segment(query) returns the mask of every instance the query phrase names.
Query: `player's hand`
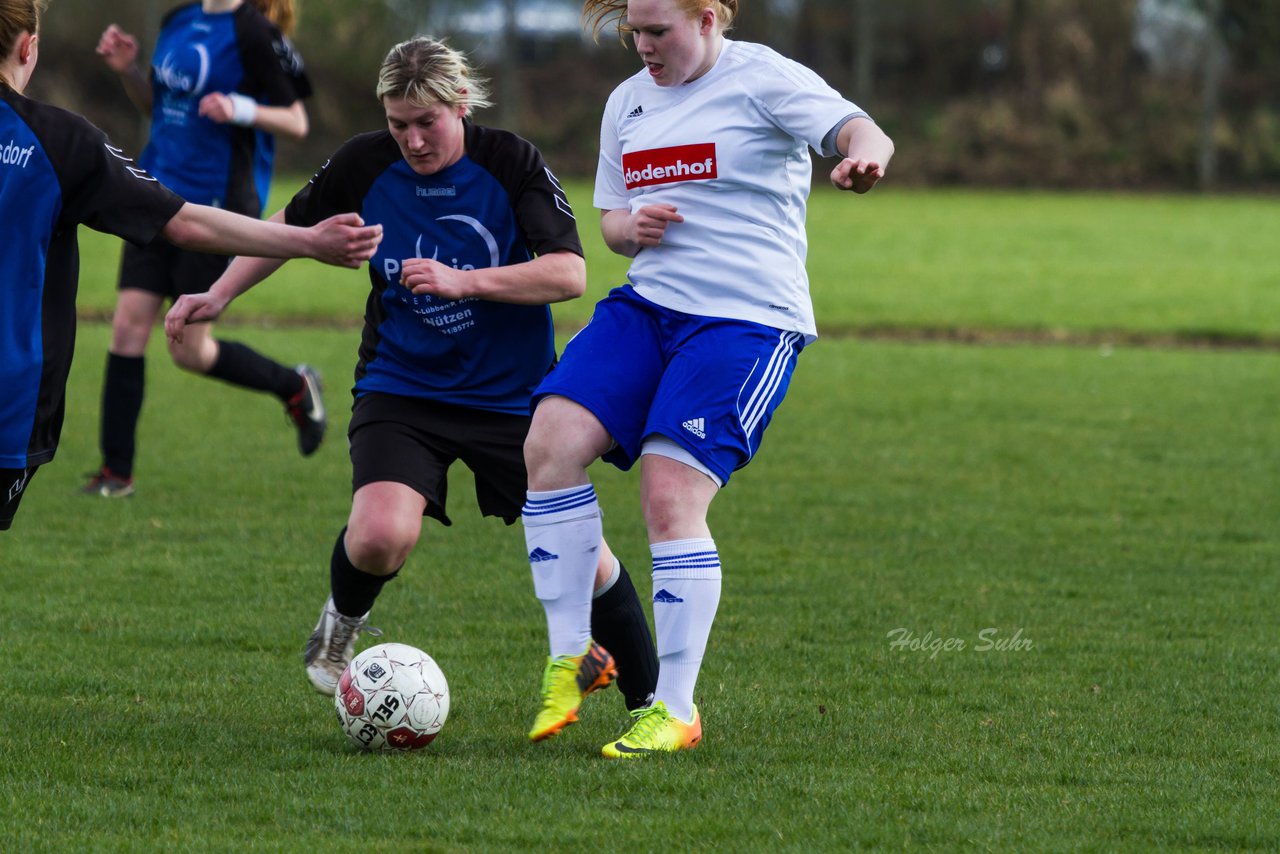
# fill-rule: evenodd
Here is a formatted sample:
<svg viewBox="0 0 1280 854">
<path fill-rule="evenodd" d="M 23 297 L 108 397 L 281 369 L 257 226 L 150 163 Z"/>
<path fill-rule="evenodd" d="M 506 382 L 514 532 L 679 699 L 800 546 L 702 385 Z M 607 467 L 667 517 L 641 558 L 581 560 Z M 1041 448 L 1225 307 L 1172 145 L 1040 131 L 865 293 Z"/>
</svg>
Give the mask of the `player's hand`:
<svg viewBox="0 0 1280 854">
<path fill-rule="evenodd" d="M 202 97 L 198 105 L 198 114 L 218 124 L 224 124 L 230 122 L 234 113 L 234 107 L 230 98 L 225 94 L 218 92 L 211 92 Z"/>
<path fill-rule="evenodd" d="M 122 30 L 115 24 L 110 24 L 102 34 L 96 49 L 97 54 L 101 56 L 108 67 L 117 74 L 121 74 L 127 71 L 136 64 L 139 49 L 137 39 Z"/>
<path fill-rule="evenodd" d="M 865 193 L 872 189 L 885 174 L 883 166 L 876 162 L 863 159 L 857 159 L 845 158 L 834 168 L 830 176 L 831 183 L 836 189 L 850 191 L 861 194 Z"/>
<path fill-rule="evenodd" d="M 415 294 L 420 295 L 424 294 L 441 297 L 446 300 L 458 300 L 472 295 L 468 290 L 469 282 L 466 273 L 432 259 L 415 258 L 403 260 L 401 268 L 401 284 Z"/>
<path fill-rule="evenodd" d="M 627 225 L 627 239 L 642 248 L 654 248 L 660 244 L 669 223 L 683 223 L 684 217 L 678 214 L 675 206 L 668 204 L 656 204 L 643 207 L 632 214 Z"/>
<path fill-rule="evenodd" d="M 180 295 L 167 314 L 164 321 L 166 336 L 171 342 L 180 343 L 183 339 L 183 333 L 186 325 L 190 323 L 210 322 L 218 318 L 226 306 L 226 302 L 207 292 L 195 294 Z"/>
<path fill-rule="evenodd" d="M 356 268 L 372 257 L 382 239 L 382 227 L 379 223 L 368 227 L 357 213 L 345 213 L 333 216 L 311 227 L 313 242 L 310 257 L 332 265 Z"/>
</svg>

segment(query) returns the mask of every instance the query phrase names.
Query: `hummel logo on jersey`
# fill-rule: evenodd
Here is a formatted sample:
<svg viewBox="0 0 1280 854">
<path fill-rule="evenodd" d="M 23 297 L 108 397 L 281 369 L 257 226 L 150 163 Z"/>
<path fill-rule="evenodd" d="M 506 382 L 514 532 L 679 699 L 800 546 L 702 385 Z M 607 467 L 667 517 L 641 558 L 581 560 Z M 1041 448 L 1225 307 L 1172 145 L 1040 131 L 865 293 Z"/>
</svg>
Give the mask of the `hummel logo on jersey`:
<svg viewBox="0 0 1280 854">
<path fill-rule="evenodd" d="M 111 156 L 128 164 L 134 163 L 132 159 L 123 153 L 123 150 L 115 147 L 109 144 L 104 144 L 104 147 Z M 145 181 L 155 182 L 158 180 L 150 175 L 144 170 L 134 166 L 126 165 L 126 169 L 135 177 Z M 217 202 L 215 201 L 212 206 L 217 207 Z"/>
<path fill-rule="evenodd" d="M 24 490 L 28 477 L 28 473 L 24 469 L 22 477 L 11 485 L 6 501 L 11 501 Z"/>
<path fill-rule="evenodd" d="M 684 602 L 683 598 L 676 596 L 663 588 L 654 594 L 653 602 L 658 603 L 680 603 Z"/>
<path fill-rule="evenodd" d="M 637 106 L 636 108 L 627 114 L 626 118 L 629 119 L 636 118 L 640 117 L 643 113 L 643 106 Z"/>
<path fill-rule="evenodd" d="M 705 418 L 695 418 L 683 422 L 682 427 L 700 439 L 706 439 L 705 428 Z"/>
<path fill-rule="evenodd" d="M 551 553 L 540 547 L 537 547 L 529 553 L 529 561 L 533 563 L 554 560 L 558 559 L 558 555 Z"/>
</svg>

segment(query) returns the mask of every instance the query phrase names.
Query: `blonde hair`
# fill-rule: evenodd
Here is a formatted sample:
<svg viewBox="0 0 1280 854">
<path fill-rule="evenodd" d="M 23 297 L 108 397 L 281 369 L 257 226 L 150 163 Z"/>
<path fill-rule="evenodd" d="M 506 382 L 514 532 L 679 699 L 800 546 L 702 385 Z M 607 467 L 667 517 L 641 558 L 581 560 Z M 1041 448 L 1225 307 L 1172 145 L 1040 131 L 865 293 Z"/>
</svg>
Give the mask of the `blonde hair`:
<svg viewBox="0 0 1280 854">
<path fill-rule="evenodd" d="M 0 0 L 0 61 L 7 60 L 14 49 L 19 37 L 24 33 L 37 34 L 39 29 L 40 16 L 47 6 L 48 0 Z M 12 82 L 0 75 L 0 80 L 8 86 Z"/>
<path fill-rule="evenodd" d="M 251 0 L 252 5 L 279 29 L 286 36 L 291 35 L 296 24 L 297 16 L 294 0 Z"/>
<path fill-rule="evenodd" d="M 585 0 L 582 15 L 586 27 L 597 41 L 601 32 L 612 20 L 622 40 L 630 30 L 626 22 L 627 0 Z M 705 9 L 713 9 L 722 32 L 729 30 L 738 12 L 739 0 L 672 0 L 678 7 L 683 9 L 690 18 L 697 18 Z"/>
<path fill-rule="evenodd" d="M 381 101 L 388 97 L 402 98 L 417 106 L 428 106 L 437 103 L 453 107 L 466 106 L 467 112 L 491 105 L 484 79 L 475 76 L 464 54 L 451 48 L 443 42 L 426 36 L 419 36 L 395 45 L 388 53 L 382 64 L 375 95 Z"/>
</svg>

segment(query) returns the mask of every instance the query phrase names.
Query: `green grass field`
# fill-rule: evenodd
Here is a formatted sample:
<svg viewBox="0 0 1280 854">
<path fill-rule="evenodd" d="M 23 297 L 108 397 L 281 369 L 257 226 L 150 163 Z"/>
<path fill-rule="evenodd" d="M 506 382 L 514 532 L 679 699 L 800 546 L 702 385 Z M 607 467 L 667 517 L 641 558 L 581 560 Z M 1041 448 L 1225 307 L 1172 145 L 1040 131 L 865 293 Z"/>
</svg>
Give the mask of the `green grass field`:
<svg viewBox="0 0 1280 854">
<path fill-rule="evenodd" d="M 427 648 L 449 675 L 454 707 L 441 738 L 419 755 L 363 755 L 350 746 L 301 672 L 300 651 L 327 591 L 327 556 L 349 506 L 349 470 L 343 438 L 363 275 L 302 265 L 232 309 L 246 323 L 223 330 L 287 361 L 308 360 L 325 372 L 334 432 L 315 458 L 303 460 L 275 402 L 182 375 L 153 347 L 135 499 L 110 503 L 73 494 L 95 459 L 97 405 L 107 326 L 83 325 L 59 459 L 41 471 L 0 551 L 6 728 L 0 743 L 0 850 L 31 850 L 631 850 L 1275 850 L 1280 847 L 1277 609 L 1280 557 L 1280 357 L 1269 347 L 1222 350 L 1124 345 L 1144 337 L 1275 341 L 1280 324 L 1273 270 L 1256 237 L 1277 214 L 1264 200 L 890 192 L 815 203 L 810 268 L 825 330 L 1010 330 L 1114 335 L 1117 342 L 1090 346 L 968 346 L 831 335 L 808 350 L 759 457 L 713 506 L 712 524 L 725 566 L 724 596 L 697 692 L 707 734 L 697 751 L 637 764 L 609 764 L 597 752 L 626 722 L 616 691 L 586 701 L 582 723 L 546 745 L 525 743 L 546 644 L 543 617 L 531 589 L 520 529 L 478 519 L 464 471 L 451 489 L 452 530 L 434 525 L 373 614 L 388 638 Z M 648 573 L 634 477 L 595 467 L 609 536 L 644 592 Z M 86 239 L 84 309 L 108 308 L 115 250 Z M 593 294 L 621 276 L 592 246 Z M 563 314 L 568 327 L 588 314 L 582 302 Z"/>
<path fill-rule="evenodd" d="M 989 330 L 1110 337 L 1120 341 L 1146 338 L 1258 342 L 1280 347 L 1280 299 L 1274 251 L 1258 236 L 1280 231 L 1280 207 L 1270 198 L 902 191 L 889 185 L 855 200 L 820 185 L 811 197 L 809 267 L 816 314 L 825 333 L 908 330 L 944 333 Z M 283 320 L 327 322 L 336 315 L 357 323 L 363 308 L 368 276 L 297 260 L 286 266 L 276 278 L 245 296 L 235 314 L 266 314 Z M 591 304 L 625 279 L 627 261 L 603 248 L 588 184 L 566 181 L 589 260 L 588 298 L 561 307 L 556 314 L 568 325 L 580 325 L 589 317 Z M 97 259 L 82 271 L 81 309 L 92 316 L 107 316 L 114 305 L 117 241 L 81 229 L 85 255 Z M 304 179 L 283 180 L 268 209 L 280 209 Z"/>
</svg>

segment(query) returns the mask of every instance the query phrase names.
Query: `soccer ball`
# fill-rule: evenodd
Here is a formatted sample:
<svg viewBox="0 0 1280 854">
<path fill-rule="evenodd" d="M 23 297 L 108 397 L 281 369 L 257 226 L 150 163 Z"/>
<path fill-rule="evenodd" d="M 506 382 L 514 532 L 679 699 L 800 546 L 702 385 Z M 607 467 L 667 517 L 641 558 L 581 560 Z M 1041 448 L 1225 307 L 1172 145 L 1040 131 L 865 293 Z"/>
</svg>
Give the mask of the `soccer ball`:
<svg viewBox="0 0 1280 854">
<path fill-rule="evenodd" d="M 434 739 L 444 724 L 449 711 L 450 697 L 445 677 L 435 661 L 423 651 L 401 643 L 384 643 L 365 649 L 353 659 L 341 675 L 335 696 L 335 707 L 340 726 L 355 743 L 364 749 L 375 751 L 412 750 L 424 747 Z"/>
</svg>

